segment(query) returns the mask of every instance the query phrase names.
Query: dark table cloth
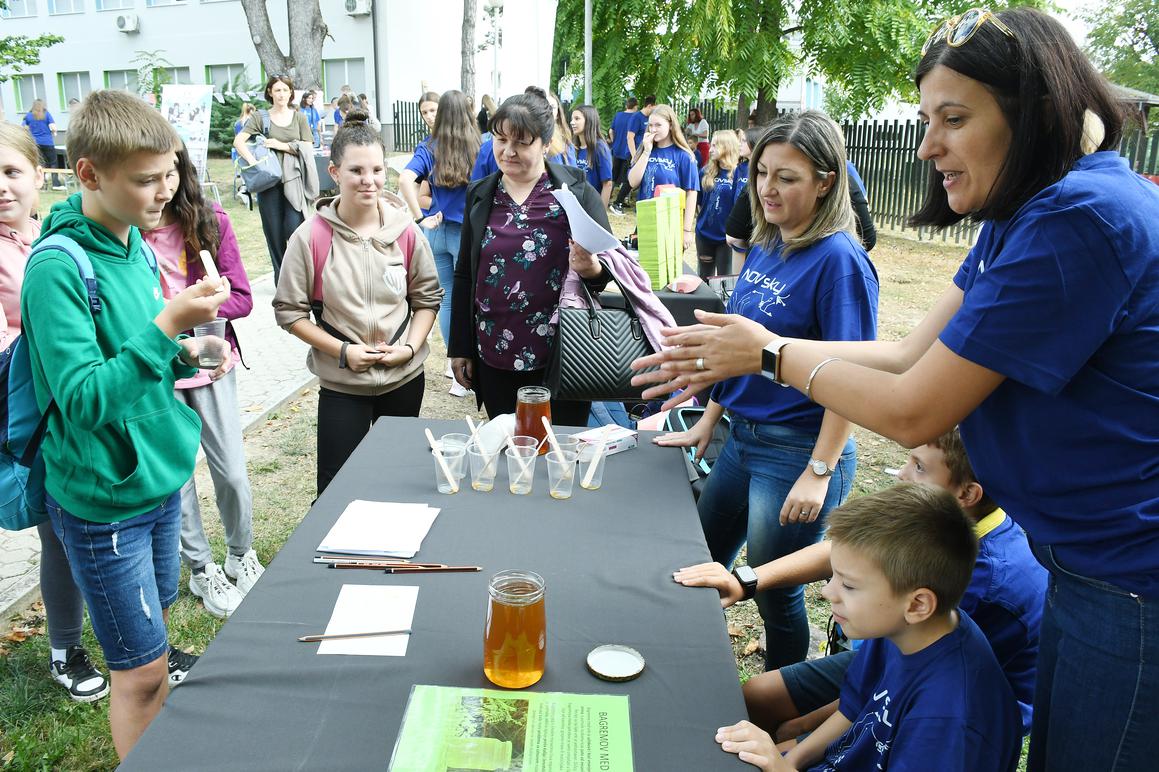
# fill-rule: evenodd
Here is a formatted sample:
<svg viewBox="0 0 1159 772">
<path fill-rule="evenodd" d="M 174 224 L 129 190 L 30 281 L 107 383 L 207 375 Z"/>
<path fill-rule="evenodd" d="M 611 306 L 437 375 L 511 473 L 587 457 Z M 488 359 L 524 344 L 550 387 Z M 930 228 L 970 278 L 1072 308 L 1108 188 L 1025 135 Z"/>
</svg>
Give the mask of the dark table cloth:
<svg viewBox="0 0 1159 772">
<path fill-rule="evenodd" d="M 390 758 L 412 684 L 493 688 L 482 673 L 482 634 L 489 576 L 505 568 L 531 569 L 545 577 L 548 636 L 546 674 L 531 690 L 629 695 L 635 770 L 749 769 L 713 742 L 715 729 L 746 717 L 734 661 L 716 591 L 680 587 L 670 578 L 673 569 L 710 559 L 677 448 L 658 448 L 644 438 L 639 448 L 609 458 L 601 490 L 579 490 L 567 502 L 549 499 L 543 458 L 537 464 L 534 491 L 528 497 L 508 494 L 505 464 L 491 493 L 476 493 L 467 485 L 455 496 L 435 492 L 434 465 L 421 431 L 429 425 L 435 434 L 463 430 L 461 422 L 389 418 L 379 420 L 273 561 L 125 761 L 125 770 L 197 770 L 384 769 Z M 311 562 L 318 544 L 350 500 L 357 499 L 426 503 L 442 509 L 415 560 L 484 566 L 483 572 L 402 576 L 359 570 L 333 570 Z M 343 583 L 420 586 L 406 657 L 317 656 L 318 644 L 298 643 L 297 636 L 324 631 Z M 634 646 L 647 660 L 646 670 L 636 681 L 615 684 L 595 679 L 585 668 L 586 653 L 604 642 Z"/>
<path fill-rule="evenodd" d="M 685 326 L 699 323 L 694 314 L 694 310 L 698 308 L 709 312 L 724 313 L 724 304 L 720 297 L 705 284 L 700 284 L 693 293 L 681 293 L 663 289 L 655 291 L 655 295 L 672 314 L 678 326 Z M 603 307 L 623 307 L 623 296 L 614 291 L 600 293 L 599 301 Z M 615 288 L 615 284 L 609 286 L 611 290 Z"/>
</svg>

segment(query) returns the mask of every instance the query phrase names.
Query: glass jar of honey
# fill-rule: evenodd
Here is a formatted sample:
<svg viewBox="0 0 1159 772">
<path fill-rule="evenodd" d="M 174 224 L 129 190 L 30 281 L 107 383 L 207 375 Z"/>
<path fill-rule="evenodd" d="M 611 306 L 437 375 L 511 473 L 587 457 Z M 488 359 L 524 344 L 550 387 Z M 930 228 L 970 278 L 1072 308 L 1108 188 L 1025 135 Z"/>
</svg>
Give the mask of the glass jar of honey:
<svg viewBox="0 0 1159 772">
<path fill-rule="evenodd" d="M 494 575 L 489 582 L 488 591 L 489 595 L 483 642 L 484 674 L 496 686 L 515 689 L 527 687 L 539 681 L 545 670 L 546 628 L 544 579 L 536 573 L 519 570 L 505 570 Z"/>
<path fill-rule="evenodd" d="M 546 454 L 550 447 L 543 441 L 547 435 L 542 420 L 545 416 L 550 424 L 551 418 L 551 408 L 550 404 L 551 394 L 549 388 L 538 386 L 525 386 L 517 390 L 515 435 L 534 437 L 540 444 L 539 455 Z"/>
</svg>

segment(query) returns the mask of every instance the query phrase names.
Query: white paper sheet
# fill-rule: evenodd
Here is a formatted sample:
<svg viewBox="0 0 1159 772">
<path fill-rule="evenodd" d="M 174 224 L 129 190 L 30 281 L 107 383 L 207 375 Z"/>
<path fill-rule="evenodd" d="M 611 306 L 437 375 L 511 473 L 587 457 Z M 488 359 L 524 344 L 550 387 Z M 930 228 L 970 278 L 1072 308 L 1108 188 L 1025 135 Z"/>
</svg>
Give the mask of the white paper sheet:
<svg viewBox="0 0 1159 772">
<path fill-rule="evenodd" d="M 326 629 L 326 635 L 406 629 L 411 628 L 419 586 L 343 585 Z M 318 654 L 390 656 L 405 656 L 410 634 L 332 640 L 319 642 Z"/>
<path fill-rule="evenodd" d="M 599 224 L 593 220 L 570 190 L 561 189 L 550 191 L 564 208 L 568 219 L 572 240 L 593 254 L 614 249 L 620 245 L 619 241 Z"/>
<path fill-rule="evenodd" d="M 371 556 L 411 558 L 415 555 L 440 510 L 421 503 L 402 503 L 355 500 L 350 503 L 318 546 L 319 552 Z"/>
</svg>

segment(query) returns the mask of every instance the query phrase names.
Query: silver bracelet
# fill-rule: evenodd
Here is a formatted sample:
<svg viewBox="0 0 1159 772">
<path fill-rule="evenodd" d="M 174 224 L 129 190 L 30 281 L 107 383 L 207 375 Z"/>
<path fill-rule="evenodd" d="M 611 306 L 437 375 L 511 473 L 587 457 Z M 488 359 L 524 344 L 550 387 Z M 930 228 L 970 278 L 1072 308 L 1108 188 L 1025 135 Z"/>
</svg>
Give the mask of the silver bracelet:
<svg viewBox="0 0 1159 772">
<path fill-rule="evenodd" d="M 839 357 L 831 357 L 821 361 L 813 368 L 808 377 L 804 389 L 804 394 L 809 401 L 814 401 L 811 395 L 811 389 L 814 379 L 823 367 L 833 362 L 842 361 Z"/>
</svg>

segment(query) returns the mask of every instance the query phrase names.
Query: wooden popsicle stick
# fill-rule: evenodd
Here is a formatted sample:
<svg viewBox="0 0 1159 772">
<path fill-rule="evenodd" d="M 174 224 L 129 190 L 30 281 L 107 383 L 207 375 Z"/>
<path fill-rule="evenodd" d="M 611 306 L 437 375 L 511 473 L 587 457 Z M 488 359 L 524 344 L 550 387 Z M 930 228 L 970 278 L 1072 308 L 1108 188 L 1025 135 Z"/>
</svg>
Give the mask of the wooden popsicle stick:
<svg viewBox="0 0 1159 772">
<path fill-rule="evenodd" d="M 425 428 L 424 432 L 438 464 L 453 493 L 458 493 L 458 484 L 455 480 L 445 459 L 442 455 L 440 447 L 434 438 L 429 428 Z"/>
</svg>

